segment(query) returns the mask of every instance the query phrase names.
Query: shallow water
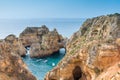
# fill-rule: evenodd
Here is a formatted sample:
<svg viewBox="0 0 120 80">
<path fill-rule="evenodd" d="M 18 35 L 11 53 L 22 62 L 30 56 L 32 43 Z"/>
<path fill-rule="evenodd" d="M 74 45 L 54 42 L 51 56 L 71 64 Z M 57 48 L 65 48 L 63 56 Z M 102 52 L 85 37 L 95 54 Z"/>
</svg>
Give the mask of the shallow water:
<svg viewBox="0 0 120 80">
<path fill-rule="evenodd" d="M 57 53 L 45 58 L 41 58 L 37 59 L 38 58 L 30 58 L 28 53 L 27 56 L 23 58 L 24 61 L 27 65 L 29 69 L 33 74 L 34 75 L 36 76 L 38 80 L 44 80 L 44 78 L 45 74 L 55 66 L 56 66 L 59 61 L 63 58 L 65 54 L 65 51 L 66 50 L 62 49 L 58 52 L 60 53 Z"/>
</svg>

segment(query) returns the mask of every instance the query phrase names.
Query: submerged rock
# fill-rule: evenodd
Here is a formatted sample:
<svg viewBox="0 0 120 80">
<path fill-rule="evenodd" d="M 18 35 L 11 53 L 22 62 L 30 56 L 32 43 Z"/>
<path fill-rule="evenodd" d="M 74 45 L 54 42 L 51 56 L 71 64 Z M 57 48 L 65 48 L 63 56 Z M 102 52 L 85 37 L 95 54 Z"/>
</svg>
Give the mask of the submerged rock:
<svg viewBox="0 0 120 80">
<path fill-rule="evenodd" d="M 67 53 L 65 57 L 63 59 L 54 69 L 47 73 L 45 80 L 119 80 L 120 78 L 120 14 L 114 14 L 112 15 L 103 16 L 92 18 L 93 19 L 88 19 L 84 22 L 79 31 L 76 32 L 69 40 L 66 47 Z"/>
<path fill-rule="evenodd" d="M 13 48 L 13 45 L 10 44 L 5 42 L 0 42 L 0 80 L 36 80 L 36 78 L 30 73 L 32 72 L 29 72 L 27 67 L 25 63 L 23 62 L 21 58 L 17 53 L 17 52 L 12 50 L 11 48 Z M 9 36 L 9 39 L 7 36 L 6 40 L 10 40 L 10 41 L 14 38 L 16 37 L 12 35 L 13 36 Z"/>
<path fill-rule="evenodd" d="M 25 47 L 30 46 L 30 57 L 38 57 L 36 58 L 40 57 L 44 57 L 52 54 L 59 51 L 60 48 L 64 48 L 65 46 L 66 40 L 58 33 L 56 29 L 52 30 L 54 31 L 49 31 L 49 30 L 45 25 L 41 27 L 27 27 L 20 35 L 20 37 L 19 37 Z"/>
</svg>

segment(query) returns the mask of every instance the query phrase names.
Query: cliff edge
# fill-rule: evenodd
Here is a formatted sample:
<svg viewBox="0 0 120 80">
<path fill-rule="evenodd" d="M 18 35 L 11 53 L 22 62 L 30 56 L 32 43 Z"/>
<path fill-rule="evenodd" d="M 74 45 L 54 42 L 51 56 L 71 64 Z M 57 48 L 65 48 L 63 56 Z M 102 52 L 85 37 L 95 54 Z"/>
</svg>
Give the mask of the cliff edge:
<svg viewBox="0 0 120 80">
<path fill-rule="evenodd" d="M 96 17 L 91 19 L 87 19 L 80 28 L 69 40 L 66 47 L 67 52 L 65 56 L 55 68 L 46 74 L 45 80 L 120 80 L 120 14 L 116 13 L 117 14 L 114 14 L 103 16 Z"/>
<path fill-rule="evenodd" d="M 15 42 L 11 42 L 14 44 L 13 45 L 9 42 L 5 42 L 8 41 L 8 38 L 6 38 L 6 41 L 4 41 L 4 40 L 0 42 L 0 80 L 36 80 L 36 79 L 28 69 L 26 64 L 24 63 L 19 54 L 19 52 L 22 52 L 18 50 L 20 50 L 21 49 L 17 49 L 21 47 L 17 46 L 17 43 L 16 45 L 16 49 L 14 43 Z M 10 39 L 13 39 L 11 38 L 10 38 L 10 35 L 9 38 Z M 16 40 L 15 37 L 14 39 Z M 14 36 L 11 36 L 12 37 Z"/>
</svg>

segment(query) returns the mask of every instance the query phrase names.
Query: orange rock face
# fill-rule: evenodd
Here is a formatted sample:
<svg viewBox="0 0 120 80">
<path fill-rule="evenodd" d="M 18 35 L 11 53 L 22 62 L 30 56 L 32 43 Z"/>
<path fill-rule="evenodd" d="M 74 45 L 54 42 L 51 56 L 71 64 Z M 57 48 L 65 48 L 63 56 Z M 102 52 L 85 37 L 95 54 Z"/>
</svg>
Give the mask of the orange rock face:
<svg viewBox="0 0 120 80">
<path fill-rule="evenodd" d="M 43 37 L 42 35 L 42 40 L 41 41 L 43 42 L 39 43 L 34 43 L 31 45 L 30 52 L 30 56 L 33 57 L 44 57 L 52 54 L 59 51 L 59 49 L 64 47 L 64 44 L 62 44 L 63 39 L 62 36 L 59 35 L 57 31 L 51 31 L 50 33 L 49 31 L 47 35 L 46 33 Z"/>
<path fill-rule="evenodd" d="M 78 31 L 70 38 L 66 47 L 67 53 L 64 58 L 60 62 L 54 69 L 47 73 L 45 80 L 120 80 L 120 15 L 118 14 L 114 14 L 112 15 L 102 16 L 91 19 L 86 20 L 83 24 L 79 31 Z"/>
<path fill-rule="evenodd" d="M 30 57 L 33 57 L 31 58 L 35 57 L 39 58 L 40 57 L 45 57 L 59 51 L 59 49 L 65 47 L 65 42 L 66 42 L 62 36 L 58 33 L 56 29 L 52 30 L 54 31 L 49 31 L 49 30 L 45 25 L 41 27 L 28 27 L 20 34 L 19 38 L 23 45 L 26 47 L 30 46 Z"/>
<path fill-rule="evenodd" d="M 21 56 L 25 56 L 26 54 L 26 50 L 21 41 L 14 35 L 9 35 L 2 41 L 4 42 L 10 45 L 11 45 L 10 49 L 15 52 L 15 53 L 20 55 Z"/>
<path fill-rule="evenodd" d="M 114 64 L 107 69 L 99 75 L 96 79 L 97 80 L 120 80 L 120 62 L 118 62 Z"/>
<path fill-rule="evenodd" d="M 17 51 L 14 51 L 11 49 L 12 45 L 9 45 L 11 44 L 5 42 L 1 42 L 0 45 L 0 80 L 36 80 L 36 78 L 30 73 L 32 72 L 29 72 L 26 65 L 22 60 L 20 56 L 15 52 Z"/>
<path fill-rule="evenodd" d="M 34 43 L 38 43 L 36 42 L 41 43 L 42 36 L 48 33 L 49 31 L 49 29 L 44 25 L 41 27 L 28 27 L 20 34 L 19 38 L 25 47 L 33 45 L 31 44 Z"/>
</svg>

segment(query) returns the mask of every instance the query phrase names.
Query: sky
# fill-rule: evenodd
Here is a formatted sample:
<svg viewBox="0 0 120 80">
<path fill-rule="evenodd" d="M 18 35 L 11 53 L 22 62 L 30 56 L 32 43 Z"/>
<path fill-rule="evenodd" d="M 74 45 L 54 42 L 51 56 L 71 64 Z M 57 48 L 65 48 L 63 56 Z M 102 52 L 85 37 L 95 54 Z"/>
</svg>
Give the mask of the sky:
<svg viewBox="0 0 120 80">
<path fill-rule="evenodd" d="M 22 19 L 43 18 L 88 18 L 96 16 L 109 14 L 116 13 L 120 13 L 120 0 L 0 0 L 0 19 Z"/>
</svg>

